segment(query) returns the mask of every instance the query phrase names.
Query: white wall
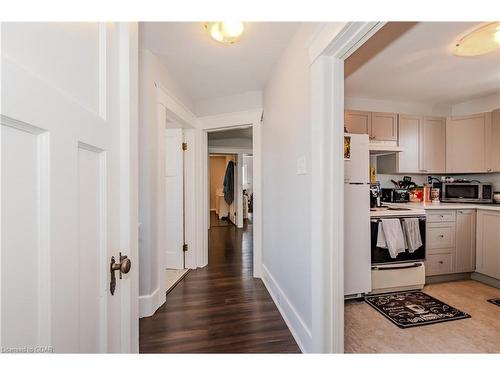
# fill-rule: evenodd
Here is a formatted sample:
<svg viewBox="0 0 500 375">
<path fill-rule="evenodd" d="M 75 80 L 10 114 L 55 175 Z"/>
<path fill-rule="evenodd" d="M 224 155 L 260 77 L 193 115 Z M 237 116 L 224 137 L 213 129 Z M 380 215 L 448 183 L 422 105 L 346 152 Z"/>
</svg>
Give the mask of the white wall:
<svg viewBox="0 0 500 375">
<path fill-rule="evenodd" d="M 372 99 L 347 97 L 345 99 L 345 108 L 347 109 L 378 112 L 388 112 L 409 114 L 413 114 L 433 116 L 447 116 L 451 114 L 451 107 L 446 105 L 432 105 L 423 103 L 409 102 L 400 102 L 396 101 Z"/>
<path fill-rule="evenodd" d="M 141 50 L 139 57 L 139 220 L 141 224 L 139 232 L 139 295 L 143 297 L 152 294 L 159 286 L 157 267 L 160 255 L 158 238 L 160 234 L 158 228 L 160 186 L 158 173 L 162 159 L 158 145 L 158 139 L 163 137 L 158 126 L 157 117 L 157 100 L 155 82 L 159 84 L 173 95 L 187 108 L 192 108 L 193 103 L 164 67 L 156 56 L 147 50 Z"/>
<path fill-rule="evenodd" d="M 243 184 L 243 189 L 248 189 L 250 194 L 252 192 L 253 176 L 253 156 L 249 155 L 243 155 L 243 167 L 245 168 L 246 182 L 247 183 Z"/>
<path fill-rule="evenodd" d="M 230 139 L 209 139 L 208 143 L 209 147 L 215 147 L 238 148 L 245 148 L 250 150 L 251 153 L 252 145 L 252 139 L 244 138 L 232 138 Z"/>
<path fill-rule="evenodd" d="M 296 175 L 297 158 L 304 156 L 308 164 L 311 157 L 310 88 L 311 83 L 307 43 L 314 30 L 315 24 L 304 24 L 296 33 L 276 65 L 264 90 L 264 116 L 262 130 L 262 157 L 263 257 L 263 278 L 296 339 L 304 351 L 312 351 L 311 329 L 312 325 L 311 256 L 311 174 Z"/>
<path fill-rule="evenodd" d="M 237 112 L 252 109 L 262 108 L 262 91 L 249 91 L 240 94 L 215 98 L 211 98 L 197 101 L 195 104 L 196 115 L 200 116 L 207 116 L 225 113 Z"/>
<path fill-rule="evenodd" d="M 498 108 L 500 108 L 500 92 L 494 94 L 485 96 L 468 101 L 452 105 L 451 109 L 452 115 L 456 116 L 484 112 L 488 112 Z"/>
</svg>

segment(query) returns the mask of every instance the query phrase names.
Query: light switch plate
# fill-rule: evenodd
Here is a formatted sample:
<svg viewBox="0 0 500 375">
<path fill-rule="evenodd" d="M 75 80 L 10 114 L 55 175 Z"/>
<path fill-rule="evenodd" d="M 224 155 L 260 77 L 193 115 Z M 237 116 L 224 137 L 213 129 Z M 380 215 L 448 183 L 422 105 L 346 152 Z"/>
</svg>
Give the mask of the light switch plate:
<svg viewBox="0 0 500 375">
<path fill-rule="evenodd" d="M 296 174 L 299 175 L 303 175 L 307 173 L 307 168 L 306 157 L 304 156 L 300 156 L 302 157 L 297 158 L 297 169 Z"/>
</svg>

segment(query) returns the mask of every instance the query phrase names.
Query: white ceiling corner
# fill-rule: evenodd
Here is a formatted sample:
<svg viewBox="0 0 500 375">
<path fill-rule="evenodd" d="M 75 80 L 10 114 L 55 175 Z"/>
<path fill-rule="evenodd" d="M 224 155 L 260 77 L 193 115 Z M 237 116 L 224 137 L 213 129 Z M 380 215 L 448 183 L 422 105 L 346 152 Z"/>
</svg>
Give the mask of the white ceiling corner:
<svg viewBox="0 0 500 375">
<path fill-rule="evenodd" d="M 421 22 L 405 33 L 376 55 L 348 77 L 345 82 L 346 97 L 426 103 L 436 105 L 449 105 L 489 95 L 500 91 L 500 50 L 481 56 L 469 58 L 453 56 L 452 49 L 459 36 L 478 26 L 480 23 L 462 22 Z"/>
<path fill-rule="evenodd" d="M 255 22 L 245 23 L 245 30 L 240 41 L 233 45 L 228 46 L 219 43 L 211 39 L 203 28 L 203 22 L 142 22 L 140 26 L 140 38 L 141 48 L 146 48 L 158 56 L 162 62 L 195 102 L 203 99 L 227 96 L 263 89 L 275 63 L 279 58 L 293 35 L 301 23 L 283 22 Z"/>
</svg>

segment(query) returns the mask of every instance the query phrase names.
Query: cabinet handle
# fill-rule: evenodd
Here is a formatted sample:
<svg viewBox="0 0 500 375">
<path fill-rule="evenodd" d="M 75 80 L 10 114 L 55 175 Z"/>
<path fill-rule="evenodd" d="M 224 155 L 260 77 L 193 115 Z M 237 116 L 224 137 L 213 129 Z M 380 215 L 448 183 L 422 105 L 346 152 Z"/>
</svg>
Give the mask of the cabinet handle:
<svg viewBox="0 0 500 375">
<path fill-rule="evenodd" d="M 444 262 L 443 261 L 439 261 L 440 264 L 444 264 Z"/>
<path fill-rule="evenodd" d="M 444 235 L 442 234 L 440 235 L 439 236 L 439 237 L 444 238 Z"/>
</svg>

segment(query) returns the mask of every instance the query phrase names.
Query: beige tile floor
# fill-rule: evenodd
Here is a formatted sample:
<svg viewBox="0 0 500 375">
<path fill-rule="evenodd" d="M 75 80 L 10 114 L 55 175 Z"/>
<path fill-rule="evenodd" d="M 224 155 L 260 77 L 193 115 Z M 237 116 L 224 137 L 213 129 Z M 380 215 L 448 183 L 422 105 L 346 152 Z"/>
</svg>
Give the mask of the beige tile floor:
<svg viewBox="0 0 500 375">
<path fill-rule="evenodd" d="M 424 288 L 424 292 L 471 315 L 472 318 L 404 329 L 399 328 L 365 302 L 354 301 L 346 302 L 345 309 L 345 353 L 500 353 L 500 308 L 488 302 L 489 298 L 500 298 L 500 290 L 473 280 L 466 280 L 428 285 Z"/>
</svg>

